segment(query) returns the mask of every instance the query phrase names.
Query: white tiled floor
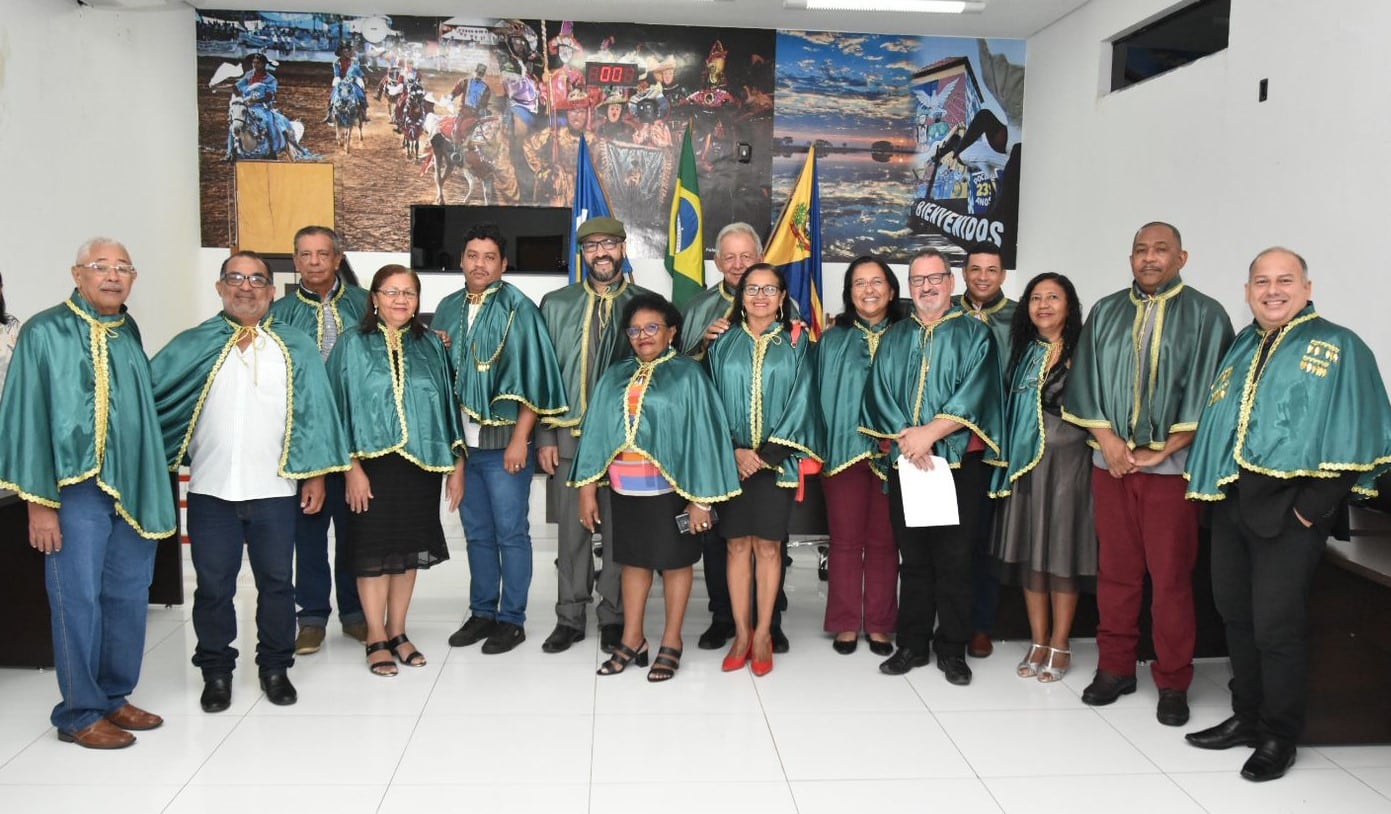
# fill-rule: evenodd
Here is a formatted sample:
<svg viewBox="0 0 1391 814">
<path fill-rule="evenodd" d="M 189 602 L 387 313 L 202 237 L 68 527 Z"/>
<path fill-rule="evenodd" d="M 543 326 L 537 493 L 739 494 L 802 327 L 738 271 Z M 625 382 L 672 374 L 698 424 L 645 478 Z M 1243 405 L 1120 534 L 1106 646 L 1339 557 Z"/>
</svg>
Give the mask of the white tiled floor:
<svg viewBox="0 0 1391 814">
<path fill-rule="evenodd" d="M 387 681 L 368 674 L 360 646 L 332 630 L 323 651 L 299 660 L 291 675 L 301 694 L 297 706 L 273 707 L 260 695 L 249 654 L 237 675 L 232 708 L 216 716 L 199 710 L 200 677 L 189 662 L 194 640 L 187 606 L 151 609 L 144 675 L 133 701 L 165 716 L 168 723 L 119 753 L 90 752 L 57 741 L 46 717 L 58 694 L 52 672 L 0 669 L 0 808 L 5 811 L 204 812 L 596 812 L 737 812 L 826 814 L 880 810 L 972 812 L 1391 812 L 1391 747 L 1302 748 L 1294 771 L 1281 781 L 1257 786 L 1238 777 L 1245 750 L 1212 753 L 1189 748 L 1178 731 L 1154 721 L 1155 690 L 1142 668 L 1140 690 L 1105 709 L 1086 708 L 1078 698 L 1097 660 L 1093 642 L 1077 641 L 1074 671 L 1052 687 L 1013 677 L 1023 644 L 1003 641 L 988 660 L 971 660 L 976 679 L 968 689 L 949 686 L 934 665 L 895 679 L 879 674 L 865 646 L 849 658 L 835 654 L 820 629 L 824 598 L 812 551 L 798 548 L 788 584 L 792 608 L 785 625 L 793 646 L 767 678 L 719 671 L 720 654 L 698 650 L 694 642 L 708 620 L 700 578 L 686 627 L 686 657 L 674 682 L 650 685 L 640 669 L 613 678 L 593 675 L 600 661 L 595 632 L 565 655 L 544 655 L 538 647 L 554 623 L 554 527 L 540 523 L 540 482 L 532 500 L 536 562 L 527 642 L 511 654 L 491 656 L 445 644 L 465 613 L 467 570 L 457 519 L 445 517 L 455 559 L 420 576 L 409 630 L 431 663 Z M 1190 696 L 1195 730 L 1227 715 L 1226 664 L 1201 663 Z M 254 590 L 245 568 L 238 602 L 243 654 L 254 653 Z M 649 606 L 649 637 L 660 636 L 659 588 Z"/>
</svg>

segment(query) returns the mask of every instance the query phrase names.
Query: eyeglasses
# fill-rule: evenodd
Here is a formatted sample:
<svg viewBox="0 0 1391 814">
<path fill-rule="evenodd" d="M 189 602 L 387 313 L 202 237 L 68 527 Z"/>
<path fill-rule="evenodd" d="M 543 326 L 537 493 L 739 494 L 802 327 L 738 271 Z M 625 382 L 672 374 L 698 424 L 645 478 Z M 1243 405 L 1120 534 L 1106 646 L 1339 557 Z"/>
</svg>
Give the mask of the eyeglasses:
<svg viewBox="0 0 1391 814">
<path fill-rule="evenodd" d="M 240 287 L 246 282 L 254 289 L 261 289 L 269 286 L 273 283 L 268 277 L 258 274 L 248 275 L 237 272 L 229 272 L 221 276 L 222 281 L 229 286 Z"/>
<path fill-rule="evenodd" d="M 582 251 L 589 253 L 595 252 L 602 248 L 606 250 L 611 250 L 615 248 L 624 241 L 620 239 L 606 238 L 605 239 L 584 241 L 580 244 Z"/>
<path fill-rule="evenodd" d="M 125 264 L 114 264 L 94 263 L 82 264 L 74 267 L 96 272 L 95 273 L 102 276 L 107 275 L 113 271 L 123 277 L 128 277 L 133 276 L 136 272 L 136 266 Z"/>
<path fill-rule="evenodd" d="M 380 289 L 375 292 L 386 299 L 394 299 L 403 298 L 408 300 L 412 300 L 418 298 L 418 292 L 414 290 L 404 289 L 391 289 Z"/>
<path fill-rule="evenodd" d="M 642 326 L 631 326 L 626 329 L 627 335 L 631 338 L 636 338 L 640 335 L 655 336 L 668 326 L 658 323 L 648 323 Z"/>
<path fill-rule="evenodd" d="M 951 276 L 951 272 L 942 272 L 924 275 L 910 276 L 909 281 L 910 286 L 915 287 L 921 287 L 928 284 L 935 285 L 939 285 Z"/>
<path fill-rule="evenodd" d="M 856 290 L 861 290 L 871 288 L 883 288 L 888 282 L 882 278 L 865 279 L 857 280 L 852 283 L 852 288 Z"/>
<path fill-rule="evenodd" d="M 778 295 L 782 290 L 780 286 L 775 284 L 770 284 L 761 286 L 753 285 L 746 286 L 743 291 L 743 296 L 746 298 L 761 294 L 771 297 Z"/>
</svg>

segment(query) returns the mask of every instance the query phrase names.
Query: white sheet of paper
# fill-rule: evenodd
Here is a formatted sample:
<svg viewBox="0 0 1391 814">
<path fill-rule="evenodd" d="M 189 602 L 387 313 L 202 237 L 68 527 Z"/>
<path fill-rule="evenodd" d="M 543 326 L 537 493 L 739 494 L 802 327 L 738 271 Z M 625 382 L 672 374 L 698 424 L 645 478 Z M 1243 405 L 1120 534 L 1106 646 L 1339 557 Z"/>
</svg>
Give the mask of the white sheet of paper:
<svg viewBox="0 0 1391 814">
<path fill-rule="evenodd" d="M 898 459 L 898 474 L 903 497 L 905 526 L 910 527 L 922 527 L 956 525 L 959 521 L 954 480 L 948 464 L 943 458 L 932 456 L 932 470 L 920 469 L 905 456 Z"/>
</svg>

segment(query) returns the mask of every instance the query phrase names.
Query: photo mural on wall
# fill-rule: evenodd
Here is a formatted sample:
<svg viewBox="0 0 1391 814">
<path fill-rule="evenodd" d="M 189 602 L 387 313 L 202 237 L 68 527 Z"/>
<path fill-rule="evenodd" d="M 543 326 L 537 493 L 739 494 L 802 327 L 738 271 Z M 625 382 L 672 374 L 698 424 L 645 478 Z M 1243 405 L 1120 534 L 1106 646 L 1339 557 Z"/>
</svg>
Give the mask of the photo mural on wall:
<svg viewBox="0 0 1391 814">
<path fill-rule="evenodd" d="M 667 213 L 685 127 L 693 128 L 705 218 L 714 225 L 741 219 L 760 226 L 770 223 L 775 31 L 554 21 L 202 10 L 197 21 L 199 135 L 203 246 L 222 247 L 231 242 L 231 164 L 237 160 L 326 161 L 334 163 L 337 225 L 350 250 L 405 251 L 409 248 L 410 205 L 435 203 L 569 207 L 573 198 L 576 150 L 583 134 L 615 214 L 627 223 L 631 255 L 660 258 L 666 249 Z M 748 145 L 749 161 L 739 162 L 740 145 Z"/>
<path fill-rule="evenodd" d="M 1013 269 L 1017 229 L 1025 41 L 797 31 L 779 31 L 777 40 L 773 180 L 775 200 L 785 200 L 812 144 L 817 146 L 824 260 L 847 261 L 864 254 L 877 254 L 902 263 L 924 247 L 935 247 L 958 257 L 969 244 L 987 240 L 1003 247 L 1005 265 Z"/>
</svg>

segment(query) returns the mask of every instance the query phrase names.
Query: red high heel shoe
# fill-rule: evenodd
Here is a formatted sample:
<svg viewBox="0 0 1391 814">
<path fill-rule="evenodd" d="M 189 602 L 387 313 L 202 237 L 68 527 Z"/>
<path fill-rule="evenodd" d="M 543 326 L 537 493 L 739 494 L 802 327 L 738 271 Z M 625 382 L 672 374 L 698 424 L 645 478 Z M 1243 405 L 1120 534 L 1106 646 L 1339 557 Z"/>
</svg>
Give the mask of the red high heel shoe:
<svg viewBox="0 0 1391 814">
<path fill-rule="evenodd" d="M 773 661 L 771 653 L 766 661 L 761 661 L 751 655 L 751 669 L 754 675 L 760 677 L 764 676 L 771 672 L 773 668 Z"/>
<path fill-rule="evenodd" d="M 743 668 L 750 659 L 752 654 L 752 641 L 749 645 L 740 655 L 729 654 L 723 659 L 722 666 L 722 671 L 729 672 L 739 670 Z"/>
</svg>

